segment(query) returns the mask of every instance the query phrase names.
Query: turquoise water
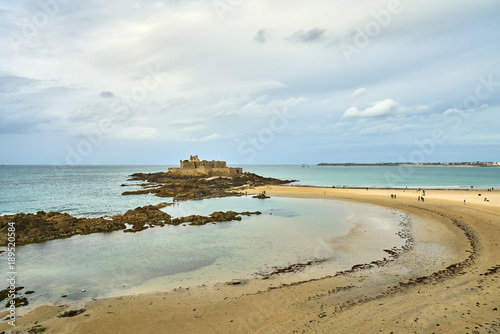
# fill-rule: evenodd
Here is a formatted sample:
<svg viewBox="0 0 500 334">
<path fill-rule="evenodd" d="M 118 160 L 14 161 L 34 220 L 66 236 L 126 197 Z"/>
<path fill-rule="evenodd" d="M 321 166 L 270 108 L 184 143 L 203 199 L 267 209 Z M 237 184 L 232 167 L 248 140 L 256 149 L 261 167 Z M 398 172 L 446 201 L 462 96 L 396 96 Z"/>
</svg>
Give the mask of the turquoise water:
<svg viewBox="0 0 500 334">
<path fill-rule="evenodd" d="M 52 211 L 66 212 L 79 217 L 84 216 L 101 216 L 122 213 L 139 206 L 163 202 L 166 200 L 151 195 L 139 196 L 122 196 L 121 193 L 128 190 L 140 189 L 140 186 L 121 187 L 122 184 L 134 184 L 138 182 L 126 182 L 130 174 L 138 172 L 155 172 L 167 169 L 161 166 L 80 166 L 60 168 L 56 168 L 49 166 L 5 166 L 0 169 L 0 214 L 12 214 L 21 212 L 32 213 L 42 210 L 47 212 Z"/>
<path fill-rule="evenodd" d="M 286 165 L 282 166 L 268 165 L 270 166 L 245 166 L 244 170 L 266 176 L 287 179 L 294 179 L 299 181 L 295 184 L 305 185 L 328 186 L 367 187 L 411 187 L 434 188 L 468 188 L 472 187 L 481 188 L 500 187 L 500 168 L 494 167 L 455 167 L 433 166 L 314 166 L 306 167 Z"/>
<path fill-rule="evenodd" d="M 346 234 L 353 227 L 355 212 L 363 212 L 373 229 L 380 231 L 384 244 L 370 252 L 370 257 L 384 258 L 383 248 L 401 247 L 403 241 L 395 235 L 400 217 L 388 209 L 323 199 L 272 198 L 264 201 L 248 197 L 205 200 L 202 208 L 190 207 L 188 203 L 171 209 L 177 212 L 195 210 L 206 212 L 237 207 L 241 210 L 261 210 L 263 215 L 246 217 L 239 221 L 199 226 L 169 226 L 152 228 L 136 233 L 125 233 L 121 231 L 80 236 L 19 247 L 16 252 L 17 284 L 35 292 L 29 299 L 32 307 L 45 303 L 55 304 L 121 294 L 136 290 L 146 291 L 159 290 L 166 291 L 181 286 L 212 285 L 217 281 L 225 282 L 235 279 L 252 279 L 255 273 L 270 271 L 275 266 L 284 266 L 322 257 L 331 259 L 334 268 L 347 269 L 363 260 L 353 255 L 347 257 L 334 248 L 324 247 L 334 238 Z M 7 272 L 6 252 L 0 255 L 0 271 Z"/>
<path fill-rule="evenodd" d="M 5 166 L 0 168 L 0 214 L 10 214 L 22 212 L 53 211 L 65 212 L 77 216 L 99 216 L 123 213 L 129 209 L 149 204 L 156 204 L 168 200 L 149 195 L 137 196 L 122 196 L 121 193 L 126 190 L 140 189 L 138 186 L 121 187 L 122 184 L 137 184 L 137 182 L 127 182 L 129 174 L 140 172 L 155 172 L 167 170 L 168 166 L 75 166 L 60 168 L 48 166 Z M 265 176 L 286 179 L 296 179 L 299 185 L 346 186 L 364 187 L 368 186 L 381 187 L 419 187 L 468 188 L 472 186 L 479 188 L 500 187 L 500 168 L 431 167 L 352 166 L 348 167 L 338 166 L 257 166 L 243 166 L 245 171 L 253 172 Z"/>
</svg>

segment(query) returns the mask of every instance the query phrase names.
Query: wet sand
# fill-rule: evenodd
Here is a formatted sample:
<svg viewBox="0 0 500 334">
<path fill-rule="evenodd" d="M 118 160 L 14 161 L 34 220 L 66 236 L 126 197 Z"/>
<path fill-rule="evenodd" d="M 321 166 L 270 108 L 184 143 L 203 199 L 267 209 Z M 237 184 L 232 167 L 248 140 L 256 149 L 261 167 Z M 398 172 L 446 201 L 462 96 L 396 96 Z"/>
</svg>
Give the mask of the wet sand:
<svg viewBox="0 0 500 334">
<path fill-rule="evenodd" d="M 45 306 L 36 309 L 16 321 L 19 332 L 39 325 L 46 328 L 45 333 L 307 333 L 407 333 L 474 333 L 495 333 L 500 331 L 500 191 L 489 192 L 482 190 L 426 190 L 425 203 L 416 199 L 423 193 L 416 190 L 364 189 L 344 189 L 278 186 L 269 186 L 254 191 L 266 190 L 268 195 L 332 198 L 373 204 L 404 211 L 419 220 L 411 229 L 412 247 L 397 258 L 382 265 L 363 269 L 350 270 L 343 273 L 298 284 L 281 285 L 280 280 L 255 280 L 248 283 L 229 286 L 221 283 L 214 286 L 184 288 L 174 292 L 161 292 L 103 299 L 79 305 Z M 86 312 L 72 318 L 56 318 L 57 313 L 84 306 Z M 351 240 L 364 237 L 362 227 L 356 226 L 344 240 Z M 352 243 L 339 239 L 331 241 L 338 247 L 354 247 Z M 0 331 L 13 329 L 6 323 L 1 323 Z M 396 194 L 396 199 L 391 199 L 391 194 Z M 491 202 L 483 201 L 486 196 Z"/>
</svg>

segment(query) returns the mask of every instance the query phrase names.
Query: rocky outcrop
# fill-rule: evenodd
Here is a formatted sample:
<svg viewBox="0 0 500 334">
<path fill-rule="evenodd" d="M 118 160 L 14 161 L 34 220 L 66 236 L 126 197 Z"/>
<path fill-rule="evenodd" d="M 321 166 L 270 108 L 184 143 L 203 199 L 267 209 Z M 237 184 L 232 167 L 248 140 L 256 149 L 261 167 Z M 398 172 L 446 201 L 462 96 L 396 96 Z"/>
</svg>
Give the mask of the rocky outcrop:
<svg viewBox="0 0 500 334">
<path fill-rule="evenodd" d="M 171 224 L 171 216 L 168 214 L 162 211 L 157 207 L 152 205 L 148 205 L 150 206 L 139 207 L 133 210 L 128 210 L 125 214 L 116 216 L 114 216 L 112 220 L 120 222 L 124 224 L 131 224 L 133 228 L 125 230 L 125 232 L 136 232 L 148 228 L 146 224 L 150 226 L 163 226 L 166 224 Z"/>
<path fill-rule="evenodd" d="M 169 204 L 163 203 L 156 206 L 151 205 L 129 210 L 124 214 L 111 217 L 87 218 L 77 218 L 65 213 L 40 211 L 35 214 L 27 214 L 21 213 L 13 215 L 0 216 L 0 246 L 7 246 L 8 223 L 14 223 L 16 232 L 16 245 L 23 245 L 70 237 L 74 235 L 80 235 L 121 230 L 128 232 L 137 232 L 154 226 L 175 225 L 187 223 L 191 225 L 202 225 L 210 223 L 237 220 L 241 220 L 241 215 L 260 214 L 260 212 L 247 212 L 239 213 L 231 211 L 225 212 L 215 212 L 208 216 L 195 215 L 172 219 L 170 215 L 159 209 Z M 152 194 L 161 197 L 173 197 L 174 201 L 243 195 L 242 190 L 247 187 L 254 187 L 268 185 L 277 185 L 289 183 L 294 181 L 268 178 L 251 173 L 247 173 L 230 176 L 213 173 L 206 175 L 184 175 L 177 173 L 170 173 L 161 172 L 149 174 L 139 173 L 131 175 L 130 181 L 144 181 L 141 190 L 124 192 L 123 195 Z"/>
<path fill-rule="evenodd" d="M 0 216 L 0 245 L 4 246 L 7 245 L 8 223 L 13 222 L 16 230 L 16 244 L 19 245 L 34 243 L 56 239 L 66 238 L 78 234 L 88 234 L 100 232 L 109 232 L 126 228 L 122 222 L 111 219 L 102 218 L 76 218 L 66 213 L 52 212 L 47 213 L 41 210 L 35 214 L 26 214 L 22 213 L 13 215 Z"/>
<path fill-rule="evenodd" d="M 240 213 L 232 211 L 222 212 L 213 212 L 210 216 L 204 216 L 194 215 L 172 219 L 172 224 L 177 225 L 185 223 L 189 223 L 189 225 L 204 225 L 210 223 L 231 221 L 236 220 L 240 220 L 242 219 L 241 215 L 260 215 L 261 213 L 260 211 L 252 212 L 242 212 Z"/>
<path fill-rule="evenodd" d="M 172 219 L 170 215 L 162 211 L 156 206 L 149 205 L 130 210 L 124 214 L 106 218 L 77 218 L 65 213 L 52 212 L 46 213 L 41 211 L 36 214 L 26 214 L 22 213 L 13 215 L 0 216 L 0 246 L 6 246 L 9 223 L 13 222 L 16 230 L 16 244 L 21 245 L 33 243 L 37 243 L 57 239 L 66 238 L 74 235 L 116 231 L 121 229 L 125 232 L 138 232 L 154 226 L 175 225 L 187 223 L 191 225 L 202 225 L 210 223 L 223 222 L 237 220 L 241 220 L 242 215 L 262 214 L 259 211 L 255 212 L 242 212 L 240 213 L 232 211 L 222 212 L 215 212 L 208 216 L 204 216 L 194 215 Z M 132 225 L 128 228 L 127 229 L 127 225 Z"/>
<path fill-rule="evenodd" d="M 246 187 L 255 187 L 269 185 L 280 185 L 293 182 L 295 180 L 282 180 L 264 177 L 251 173 L 247 173 L 229 176 L 213 174 L 208 175 L 183 175 L 176 173 L 170 173 L 161 172 L 148 174 L 140 173 L 132 174 L 130 181 L 146 181 L 147 183 L 141 185 L 143 189 L 135 191 L 126 191 L 121 195 L 153 194 L 160 197 L 173 197 L 176 201 L 233 196 L 240 196 L 245 193 L 241 191 Z"/>
<path fill-rule="evenodd" d="M 263 193 L 260 193 L 260 194 L 253 196 L 253 198 L 264 199 L 271 198 Z"/>
<path fill-rule="evenodd" d="M 65 311 L 65 312 L 58 315 L 57 317 L 61 318 L 68 317 L 73 317 L 83 313 L 86 311 L 83 307 L 82 309 L 74 310 Z"/>
</svg>

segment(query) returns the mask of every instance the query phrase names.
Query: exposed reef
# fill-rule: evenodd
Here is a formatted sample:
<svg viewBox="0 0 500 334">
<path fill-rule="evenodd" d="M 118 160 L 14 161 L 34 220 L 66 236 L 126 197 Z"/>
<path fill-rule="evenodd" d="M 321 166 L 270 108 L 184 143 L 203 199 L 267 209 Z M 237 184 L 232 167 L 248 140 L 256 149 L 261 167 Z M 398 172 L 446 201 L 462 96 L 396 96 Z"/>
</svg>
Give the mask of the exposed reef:
<svg viewBox="0 0 500 334">
<path fill-rule="evenodd" d="M 281 185 L 293 182 L 295 180 L 282 180 L 264 177 L 251 173 L 246 173 L 228 176 L 214 173 L 207 175 L 184 175 L 180 173 L 166 172 L 160 172 L 156 173 L 140 173 L 132 174 L 129 181 L 145 181 L 146 183 L 141 184 L 142 189 L 135 191 L 127 191 L 122 193 L 122 195 L 153 194 L 160 197 L 172 197 L 176 201 L 233 196 L 240 196 L 246 194 L 242 191 L 247 187 L 255 187 L 269 185 Z"/>
<path fill-rule="evenodd" d="M 62 318 L 68 317 L 72 317 L 76 316 L 85 312 L 86 310 L 82 308 L 83 309 L 73 310 L 66 311 L 63 313 L 58 315 L 57 317 Z"/>
<path fill-rule="evenodd" d="M 177 225 L 185 223 L 189 223 L 189 225 L 204 225 L 210 223 L 238 220 L 238 221 L 242 219 L 241 215 L 247 215 L 245 216 L 256 215 L 260 215 L 261 213 L 260 211 L 252 212 L 242 212 L 240 213 L 232 211 L 225 212 L 215 212 L 208 216 L 193 215 L 189 216 L 172 219 L 171 224 L 173 225 Z"/>
<path fill-rule="evenodd" d="M 30 213 L 28 214 L 22 213 L 11 215 L 0 216 L 0 246 L 7 246 L 8 223 L 12 222 L 15 224 L 16 236 L 16 245 L 35 243 L 56 239 L 60 239 L 79 234 L 88 234 L 100 232 L 108 232 L 127 228 L 125 224 L 119 220 L 102 218 L 77 218 L 65 213 L 40 211 L 35 214 Z"/>
<path fill-rule="evenodd" d="M 324 258 L 322 259 L 316 259 L 310 260 L 306 262 L 298 263 L 290 265 L 284 267 L 280 267 L 274 266 L 271 271 L 267 272 L 261 272 L 254 274 L 262 279 L 268 279 L 276 275 L 287 273 L 295 273 L 301 271 L 305 268 L 309 266 L 320 264 L 329 260 Z"/>
<path fill-rule="evenodd" d="M 40 211 L 36 214 L 27 214 L 21 213 L 13 215 L 0 216 L 0 246 L 7 246 L 8 223 L 14 222 L 16 230 L 16 245 L 22 245 L 36 243 L 78 235 L 121 230 L 128 232 L 138 232 L 154 226 L 175 225 L 186 223 L 193 225 L 202 225 L 210 223 L 240 220 L 242 215 L 262 214 L 258 211 L 254 212 L 236 212 L 232 211 L 222 212 L 215 212 L 207 216 L 194 215 L 172 219 L 170 215 L 162 211 L 156 206 L 149 205 L 130 210 L 124 214 L 111 217 L 89 218 L 76 218 L 66 213 L 52 212 L 47 213 Z"/>
</svg>

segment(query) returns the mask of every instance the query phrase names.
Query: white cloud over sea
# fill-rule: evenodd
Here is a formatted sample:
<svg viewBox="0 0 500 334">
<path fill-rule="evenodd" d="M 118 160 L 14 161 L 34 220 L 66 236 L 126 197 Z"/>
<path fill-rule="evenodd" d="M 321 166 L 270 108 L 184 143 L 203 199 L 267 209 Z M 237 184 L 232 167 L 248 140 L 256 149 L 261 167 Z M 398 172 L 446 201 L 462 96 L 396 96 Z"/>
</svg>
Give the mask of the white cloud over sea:
<svg viewBox="0 0 500 334">
<path fill-rule="evenodd" d="M 434 130 L 442 130 L 447 136 L 426 159 L 430 161 L 459 160 L 498 160 L 500 143 L 497 130 L 500 126 L 500 24 L 497 18 L 500 4 L 493 0 L 466 2 L 399 1 L 396 7 L 389 1 L 282 1 L 129 0 L 104 2 L 93 0 L 79 2 L 63 0 L 15 1 L 0 0 L 0 160 L 0 164 L 38 164 L 65 163 L 69 151 L 86 145 L 91 148 L 80 155 L 82 163 L 95 164 L 107 163 L 170 164 L 193 153 L 207 159 L 221 158 L 239 163 L 306 163 L 347 161 L 360 162 L 395 161 L 415 150 L 415 141 L 431 137 Z"/>
</svg>

